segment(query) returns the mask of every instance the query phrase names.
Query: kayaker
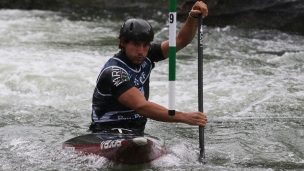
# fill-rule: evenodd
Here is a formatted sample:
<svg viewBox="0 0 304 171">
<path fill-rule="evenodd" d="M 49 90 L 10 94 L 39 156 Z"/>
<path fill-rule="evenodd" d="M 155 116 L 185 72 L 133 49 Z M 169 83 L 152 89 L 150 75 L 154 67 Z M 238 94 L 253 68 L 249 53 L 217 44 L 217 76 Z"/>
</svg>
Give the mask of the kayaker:
<svg viewBox="0 0 304 171">
<path fill-rule="evenodd" d="M 152 70 L 157 62 L 168 58 L 169 48 L 169 40 L 164 41 L 160 44 L 152 43 L 154 36 L 153 28 L 146 20 L 138 19 L 128 19 L 122 26 L 120 30 L 119 41 L 119 47 L 120 51 L 111 58 L 107 62 L 102 69 L 97 79 L 97 83 L 93 94 L 92 105 L 92 122 L 89 128 L 90 132 L 109 132 L 114 128 L 121 128 L 131 130 L 136 133 L 143 133 L 148 118 L 164 122 L 178 122 L 193 125 L 205 126 L 207 121 L 207 117 L 204 113 L 198 112 L 187 112 L 175 111 L 175 116 L 169 116 L 167 108 L 152 102 L 148 102 L 149 94 L 149 78 Z M 180 30 L 176 37 L 176 51 L 178 51 L 186 46 L 192 41 L 195 36 L 197 28 L 197 18 L 200 13 L 204 19 L 208 14 L 208 10 L 206 4 L 198 0 L 193 6 L 186 21 Z"/>
</svg>

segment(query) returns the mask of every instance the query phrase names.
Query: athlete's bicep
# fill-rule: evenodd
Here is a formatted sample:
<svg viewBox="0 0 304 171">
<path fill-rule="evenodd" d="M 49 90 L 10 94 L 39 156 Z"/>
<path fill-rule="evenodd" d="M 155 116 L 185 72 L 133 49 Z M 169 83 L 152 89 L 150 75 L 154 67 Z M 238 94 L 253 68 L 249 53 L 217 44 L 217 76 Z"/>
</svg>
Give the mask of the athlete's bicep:
<svg viewBox="0 0 304 171">
<path fill-rule="evenodd" d="M 146 103 L 147 101 L 143 94 L 135 87 L 133 87 L 131 88 L 119 96 L 118 101 L 122 104 L 136 111 L 138 109 Z"/>
<path fill-rule="evenodd" d="M 133 87 L 132 83 L 131 83 L 128 75 L 124 69 L 117 67 L 109 67 L 111 68 L 107 68 L 101 75 L 97 85 L 99 89 L 109 93 L 118 98 L 120 95 L 129 89 Z"/>
<path fill-rule="evenodd" d="M 126 81 L 122 83 L 119 85 L 119 86 L 112 90 L 113 91 L 113 95 L 118 99 L 121 95 L 133 87 L 134 87 L 132 83 L 130 81 Z"/>
<path fill-rule="evenodd" d="M 167 58 L 169 57 L 169 41 L 168 40 L 161 43 L 161 50 L 164 57 Z"/>
</svg>

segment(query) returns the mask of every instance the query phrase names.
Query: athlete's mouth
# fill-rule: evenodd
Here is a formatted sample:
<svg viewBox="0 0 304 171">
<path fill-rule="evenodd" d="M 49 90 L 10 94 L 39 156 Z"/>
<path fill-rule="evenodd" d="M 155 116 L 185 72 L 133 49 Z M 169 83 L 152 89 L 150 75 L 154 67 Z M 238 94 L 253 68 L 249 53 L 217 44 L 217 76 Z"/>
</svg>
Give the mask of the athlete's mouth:
<svg viewBox="0 0 304 171">
<path fill-rule="evenodd" d="M 137 56 L 136 59 L 139 60 L 143 60 L 145 58 L 142 56 Z"/>
</svg>

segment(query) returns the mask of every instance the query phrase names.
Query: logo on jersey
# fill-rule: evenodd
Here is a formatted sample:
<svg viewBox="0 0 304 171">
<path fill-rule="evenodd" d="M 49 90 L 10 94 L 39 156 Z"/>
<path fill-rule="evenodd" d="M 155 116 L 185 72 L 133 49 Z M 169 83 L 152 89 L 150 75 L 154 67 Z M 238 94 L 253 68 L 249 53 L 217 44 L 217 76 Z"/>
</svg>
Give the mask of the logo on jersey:
<svg viewBox="0 0 304 171">
<path fill-rule="evenodd" d="M 145 61 L 141 64 L 142 68 L 145 68 L 147 66 L 147 62 Z"/>
<path fill-rule="evenodd" d="M 112 80 L 114 84 L 116 87 L 120 85 L 122 83 L 129 80 L 129 78 L 126 72 L 123 70 L 119 68 L 114 68 L 116 67 L 112 68 Z"/>
<path fill-rule="evenodd" d="M 117 118 L 119 120 L 127 120 L 141 118 L 144 116 L 137 114 L 133 114 L 135 115 L 118 115 Z"/>
</svg>

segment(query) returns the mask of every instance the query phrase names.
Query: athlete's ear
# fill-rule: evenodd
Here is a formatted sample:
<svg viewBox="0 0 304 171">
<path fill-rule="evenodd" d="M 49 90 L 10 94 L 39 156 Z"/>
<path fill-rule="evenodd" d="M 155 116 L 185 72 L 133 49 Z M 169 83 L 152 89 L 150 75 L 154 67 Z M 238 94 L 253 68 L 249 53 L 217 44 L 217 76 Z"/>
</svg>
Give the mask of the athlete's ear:
<svg viewBox="0 0 304 171">
<path fill-rule="evenodd" d="M 124 39 L 122 37 L 120 40 L 120 46 L 118 46 L 122 49 L 124 49 L 126 43 Z"/>
</svg>

